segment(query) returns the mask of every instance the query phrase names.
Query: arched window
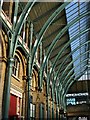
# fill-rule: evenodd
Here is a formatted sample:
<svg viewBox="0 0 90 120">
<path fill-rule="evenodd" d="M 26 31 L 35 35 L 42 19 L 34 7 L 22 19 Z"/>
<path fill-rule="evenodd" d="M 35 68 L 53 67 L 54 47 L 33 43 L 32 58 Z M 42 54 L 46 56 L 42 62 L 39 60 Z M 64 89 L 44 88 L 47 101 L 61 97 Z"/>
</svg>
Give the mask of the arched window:
<svg viewBox="0 0 90 120">
<path fill-rule="evenodd" d="M 34 92 L 36 88 L 36 73 L 33 71 L 31 83 L 31 88 Z"/>
<path fill-rule="evenodd" d="M 14 59 L 14 63 L 12 73 L 13 74 L 17 77 L 19 77 L 19 72 L 20 66 L 20 62 L 17 56 L 15 56 Z"/>
</svg>

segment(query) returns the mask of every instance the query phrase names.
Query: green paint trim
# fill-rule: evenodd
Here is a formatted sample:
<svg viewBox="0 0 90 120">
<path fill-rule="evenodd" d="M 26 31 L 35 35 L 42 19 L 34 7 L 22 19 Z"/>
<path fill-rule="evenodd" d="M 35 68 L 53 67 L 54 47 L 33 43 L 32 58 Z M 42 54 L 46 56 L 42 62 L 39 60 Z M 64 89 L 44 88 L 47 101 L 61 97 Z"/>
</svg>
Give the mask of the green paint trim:
<svg viewBox="0 0 90 120">
<path fill-rule="evenodd" d="M 13 22 L 13 31 L 14 29 L 16 24 L 18 11 L 19 1 L 20 0 L 16 0 L 15 5 L 14 15 Z"/>
<path fill-rule="evenodd" d="M 44 25 L 41 30 L 39 34 L 39 37 L 36 39 L 36 41 L 35 40 L 34 46 L 32 51 L 32 59 L 31 59 L 31 71 L 32 71 L 32 68 L 34 63 L 35 54 L 38 48 L 38 47 L 40 44 L 47 29 L 48 29 L 52 22 L 54 21 L 57 16 L 59 15 L 59 13 L 63 10 L 64 10 L 64 9 L 70 2 L 66 2 L 59 7 L 49 18 Z M 40 89 L 42 89 L 42 80 L 40 79 L 40 82 L 39 81 L 40 85 L 39 86 Z M 40 71 L 40 76 L 42 76 Z M 40 77 L 40 78 L 42 78 Z M 70 0 L 71 1 L 71 0 Z"/>
<path fill-rule="evenodd" d="M 66 26 L 62 29 L 53 41 L 49 48 L 48 49 L 46 56 L 43 61 L 43 63 L 40 69 L 40 87 L 42 87 L 42 83 L 43 77 L 44 67 L 45 69 L 47 59 L 49 59 L 51 53 L 58 40 L 59 38 L 60 40 L 60 38 L 71 25 L 72 25 L 85 16 L 89 14 L 90 14 L 90 10 L 89 12 L 85 13 L 82 15 L 76 18 L 76 19 L 71 22 Z M 65 48 L 66 50 L 67 46 L 67 44 L 64 48 L 63 46 L 63 49 L 62 49 L 60 54 L 62 53 Z M 53 66 L 51 70 L 52 71 L 53 71 L 54 65 Z M 55 59 L 56 61 L 57 59 L 58 58 Z M 57 62 L 53 63 L 56 64 L 56 63 Z M 57 56 L 58 57 L 59 57 L 59 55 Z M 50 71 L 50 73 L 51 73 L 51 72 Z"/>
<path fill-rule="evenodd" d="M 63 52 L 70 44 L 70 43 L 76 39 L 83 34 L 89 31 L 90 29 L 90 28 L 82 31 L 70 40 L 67 42 L 61 50 L 56 57 L 52 67 L 52 69 L 49 73 L 47 78 L 47 82 L 48 80 L 50 85 L 50 78 L 53 68 L 54 66 L 55 68 L 55 64 L 58 58 L 60 59 L 61 56 Z M 55 82 L 56 78 L 55 77 L 54 84 L 55 84 L 56 80 Z M 60 81 L 59 84 L 60 86 Z M 60 67 L 61 67 L 61 66 L 60 65 Z"/>
<path fill-rule="evenodd" d="M 68 91 L 68 90 L 73 83 L 74 82 L 82 76 L 83 74 L 77 77 L 77 78 L 70 82 L 66 89 L 66 90 L 63 96 L 62 101 L 64 103 L 61 103 L 65 106 L 63 107 L 66 107 L 65 101 L 65 97 Z M 86 68 L 86 66 L 84 66 L 85 68 Z M 85 69 L 85 70 L 86 70 L 86 69 Z"/>
<path fill-rule="evenodd" d="M 30 88 L 32 76 L 30 76 L 30 72 L 31 58 L 31 51 L 32 45 L 33 31 L 33 24 L 31 23 L 30 31 L 31 35 L 30 33 L 30 38 L 29 51 L 28 62 L 27 66 L 28 70 L 27 75 L 28 73 L 27 77 L 28 87 L 28 94 L 27 107 L 27 118 L 30 120 Z"/>
<path fill-rule="evenodd" d="M 90 43 L 90 41 L 88 41 L 84 43 L 77 47 L 72 51 L 71 50 L 70 55 L 69 53 L 67 57 L 65 57 L 65 58 L 59 67 L 58 71 L 56 73 L 55 80 L 54 81 L 56 81 L 58 77 L 59 73 L 63 66 L 70 56 L 72 56 L 72 54 L 83 46 L 89 43 Z M 56 82 L 54 82 L 54 83 L 55 83 Z"/>
<path fill-rule="evenodd" d="M 67 90 L 65 90 L 66 86 L 68 86 L 68 82 L 69 84 L 70 80 L 72 80 L 75 75 L 75 73 L 71 76 L 70 77 L 67 82 L 64 81 L 62 85 L 62 88 L 58 90 L 60 90 L 60 102 L 63 100 L 61 100 L 63 96 L 62 93 Z M 81 64 L 88 60 L 90 58 L 86 59 L 83 61 L 81 61 Z M 74 67 L 74 68 L 78 67 L 79 63 L 78 65 Z M 79 72 L 81 70 L 76 71 Z M 89 49 L 88 53 L 90 51 Z M 87 52 L 86 51 L 86 53 L 87 53 Z M 84 54 L 85 54 L 85 53 L 84 52 Z M 85 66 L 85 65 L 84 64 L 84 66 Z M 83 68 L 83 67 L 82 66 L 82 68 Z M 64 85 L 64 86 L 63 87 L 63 85 Z M 59 86 L 58 87 L 59 89 Z"/>
<path fill-rule="evenodd" d="M 63 72 L 60 78 L 60 81 L 62 83 L 65 82 L 66 79 L 71 74 L 71 72 L 73 72 L 73 70 L 76 68 L 76 66 L 78 67 L 80 63 L 76 65 L 75 67 L 74 67 L 68 72 L 68 74 L 65 76 L 65 79 L 64 76 L 63 76 L 64 74 L 72 64 L 77 60 L 79 59 L 79 57 L 82 57 L 83 55 L 86 55 L 89 51 L 87 51 L 79 55 L 67 65 L 67 66 Z M 78 65 L 78 66 L 77 65 Z"/>
<path fill-rule="evenodd" d="M 14 56 L 17 45 L 18 39 L 18 35 L 20 35 L 21 30 L 26 19 L 33 6 L 37 0 L 33 0 L 33 3 L 32 0 L 29 0 L 25 7 L 18 20 L 16 26 L 14 30 L 13 37 L 14 44 L 13 48 L 13 52 L 12 55 Z"/>
</svg>

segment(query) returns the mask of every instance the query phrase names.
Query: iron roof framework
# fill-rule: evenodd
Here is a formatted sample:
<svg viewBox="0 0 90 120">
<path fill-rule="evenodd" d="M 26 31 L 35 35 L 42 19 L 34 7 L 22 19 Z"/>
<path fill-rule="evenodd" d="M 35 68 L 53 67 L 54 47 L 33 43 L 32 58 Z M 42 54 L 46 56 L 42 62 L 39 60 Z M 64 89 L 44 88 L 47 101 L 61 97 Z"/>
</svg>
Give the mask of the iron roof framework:
<svg viewBox="0 0 90 120">
<path fill-rule="evenodd" d="M 52 86 L 52 90 L 53 98 L 54 100 L 54 94 L 56 93 L 57 102 L 57 106 L 61 104 L 65 109 L 65 96 L 69 88 L 75 80 L 76 80 L 85 73 L 86 69 L 87 69 L 89 57 L 88 56 L 89 52 L 89 48 L 90 21 L 90 3 L 88 2 L 67 2 L 63 3 L 59 2 L 38 2 L 38 5 L 36 1 L 36 0 L 32 2 L 29 0 L 28 3 L 21 3 L 17 0 L 14 15 L 14 17 L 21 13 L 20 18 L 16 21 L 14 21 L 13 28 L 11 31 L 12 38 L 8 39 L 13 42 L 10 43 L 10 48 L 8 61 L 8 66 L 9 70 L 8 71 L 7 80 L 6 97 L 7 102 L 5 102 L 5 108 L 4 115 L 7 119 L 8 113 L 8 103 L 10 87 L 10 82 L 12 70 L 13 58 L 15 54 L 16 49 L 18 46 L 18 35 L 19 35 L 26 20 L 30 22 L 31 24 L 30 41 L 32 41 L 33 37 L 33 31 L 36 38 L 35 42 L 32 49 L 32 44 L 30 44 L 29 49 L 29 53 L 27 53 L 28 63 L 28 92 L 29 90 L 30 85 L 30 81 L 32 78 L 32 70 L 36 53 L 41 44 L 42 44 L 42 49 L 45 50 L 45 56 L 43 60 L 42 57 L 42 51 L 41 54 L 41 62 L 39 74 L 39 88 L 40 92 L 42 90 L 42 86 L 45 69 L 47 67 L 48 61 L 51 61 L 50 71 L 47 71 L 47 76 L 46 80 L 47 86 L 47 99 L 48 99 L 50 83 Z M 23 11 L 19 10 L 18 9 L 18 5 L 24 7 Z M 28 117 L 30 113 L 29 102 L 28 100 L 28 102 Z M 23 47 L 22 44 L 21 47 Z"/>
</svg>

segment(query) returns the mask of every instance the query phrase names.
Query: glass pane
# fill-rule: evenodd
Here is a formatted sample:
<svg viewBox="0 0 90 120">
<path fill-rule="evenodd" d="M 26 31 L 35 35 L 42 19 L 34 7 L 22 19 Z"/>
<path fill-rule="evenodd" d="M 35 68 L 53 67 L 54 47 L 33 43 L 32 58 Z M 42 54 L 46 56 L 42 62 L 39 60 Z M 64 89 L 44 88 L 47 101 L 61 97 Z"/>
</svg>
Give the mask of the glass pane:
<svg viewBox="0 0 90 120">
<path fill-rule="evenodd" d="M 86 60 L 88 56 L 88 52 L 86 52 L 88 49 L 88 42 L 87 45 L 83 45 L 83 46 L 81 45 L 89 40 L 89 32 L 88 32 L 84 34 L 72 41 L 70 45 L 71 45 L 71 51 L 72 51 L 78 47 L 81 46 L 79 49 L 74 52 L 73 51 L 72 58 L 74 62 L 73 63 L 75 75 L 75 77 L 79 76 L 78 77 L 85 73 L 86 67 L 85 67 L 87 64 L 87 60 L 85 61 L 85 58 Z M 90 9 L 90 2 L 86 3 L 88 2 L 71 2 L 66 8 L 66 12 L 67 24 L 68 24 L 75 19 L 81 15 L 89 11 Z M 89 15 L 87 16 L 86 16 L 82 18 L 77 22 L 75 23 L 71 26 L 70 27 L 68 30 L 70 39 L 74 38 L 75 36 L 81 32 L 82 32 L 87 29 L 89 28 L 90 24 L 90 15 Z M 84 62 L 82 62 L 83 60 Z"/>
</svg>

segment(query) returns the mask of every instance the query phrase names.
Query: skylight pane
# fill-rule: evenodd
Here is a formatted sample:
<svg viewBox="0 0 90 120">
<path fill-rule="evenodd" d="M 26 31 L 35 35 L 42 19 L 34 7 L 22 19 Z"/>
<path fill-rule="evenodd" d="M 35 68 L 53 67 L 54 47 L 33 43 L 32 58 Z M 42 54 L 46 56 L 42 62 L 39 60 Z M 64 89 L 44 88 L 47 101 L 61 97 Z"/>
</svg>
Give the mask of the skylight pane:
<svg viewBox="0 0 90 120">
<path fill-rule="evenodd" d="M 74 67 L 75 77 L 78 76 L 80 76 L 82 72 L 83 73 L 84 73 L 86 69 L 87 62 L 88 52 L 85 52 L 89 49 L 88 48 L 87 46 L 89 45 L 83 45 L 83 47 L 82 44 L 88 41 L 88 35 L 89 37 L 88 33 L 89 34 L 88 32 L 84 34 L 77 38 L 73 41 L 72 41 L 70 45 L 71 45 L 71 51 L 72 51 L 77 48 L 77 47 L 82 46 L 72 54 L 72 58 L 74 62 L 73 65 Z M 69 23 L 74 20 L 78 17 L 83 14 L 89 10 L 90 10 L 90 8 L 88 4 L 89 3 L 83 2 L 71 2 L 66 8 L 66 13 L 67 23 Z M 70 27 L 68 30 L 70 39 L 74 39 L 72 38 L 74 37 L 82 31 L 87 30 L 85 29 L 89 28 L 90 24 L 90 16 L 89 15 L 82 18 L 71 26 Z M 76 72 L 79 71 L 78 73 Z M 83 70 L 82 68 L 83 66 Z"/>
</svg>

